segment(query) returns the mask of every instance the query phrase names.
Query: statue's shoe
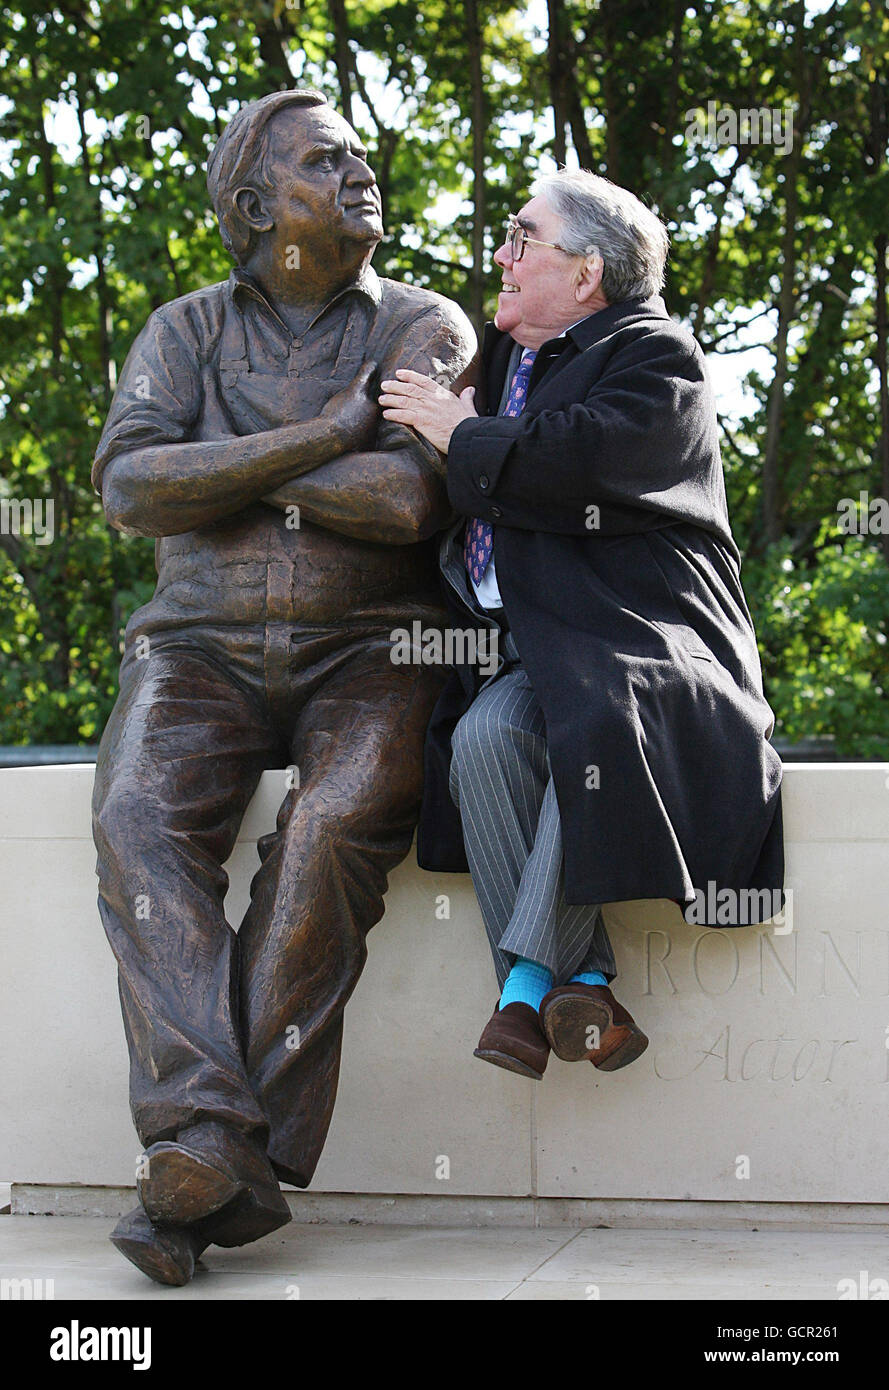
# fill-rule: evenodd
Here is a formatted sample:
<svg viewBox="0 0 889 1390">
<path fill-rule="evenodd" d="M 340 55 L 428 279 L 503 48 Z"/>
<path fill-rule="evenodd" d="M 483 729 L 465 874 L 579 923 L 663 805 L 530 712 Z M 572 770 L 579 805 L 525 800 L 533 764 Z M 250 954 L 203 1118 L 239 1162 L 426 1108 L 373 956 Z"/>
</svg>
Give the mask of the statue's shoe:
<svg viewBox="0 0 889 1390">
<path fill-rule="evenodd" d="M 226 1248 L 244 1245 L 256 1240 L 291 1221 L 292 1215 L 285 1198 L 276 1184 L 274 1189 L 250 1186 L 241 1195 L 219 1212 L 200 1223 L 201 1230 L 207 1233 L 212 1243 Z"/>
<path fill-rule="evenodd" d="M 109 1238 L 121 1253 L 143 1273 L 156 1282 L 170 1286 L 183 1286 L 193 1278 L 198 1260 L 206 1248 L 212 1244 L 228 1247 L 243 1245 L 257 1239 L 291 1220 L 291 1215 L 282 1198 L 284 1213 L 265 1210 L 252 1200 L 249 1190 L 225 1212 L 188 1225 L 154 1224 L 140 1206 L 122 1217 Z"/>
<path fill-rule="evenodd" d="M 136 1184 L 146 1214 L 156 1226 L 184 1226 L 214 1218 L 210 1240 L 225 1246 L 249 1243 L 292 1219 L 267 1156 L 254 1140 L 219 1122 L 205 1121 L 180 1131 L 176 1141 L 160 1141 L 146 1149 L 146 1162 Z"/>
<path fill-rule="evenodd" d="M 194 1275 L 196 1261 L 209 1242 L 195 1227 L 168 1227 L 161 1229 L 153 1225 L 141 1207 L 137 1207 L 120 1219 L 109 1238 L 115 1247 L 142 1272 L 158 1283 L 171 1286 L 182 1286 L 188 1283 Z"/>
</svg>

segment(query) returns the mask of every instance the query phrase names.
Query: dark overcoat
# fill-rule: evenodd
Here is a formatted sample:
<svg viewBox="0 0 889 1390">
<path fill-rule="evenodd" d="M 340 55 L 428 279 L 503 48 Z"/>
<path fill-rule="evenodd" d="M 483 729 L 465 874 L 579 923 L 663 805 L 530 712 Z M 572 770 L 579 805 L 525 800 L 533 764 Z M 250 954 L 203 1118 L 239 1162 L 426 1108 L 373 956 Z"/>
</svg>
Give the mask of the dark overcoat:
<svg viewBox="0 0 889 1390">
<path fill-rule="evenodd" d="M 660 297 L 630 299 L 596 313 L 539 350 L 530 379 L 526 407 L 518 419 L 496 415 L 513 341 L 489 325 L 485 334 L 480 415 L 457 425 L 448 452 L 448 491 L 455 513 L 494 522 L 497 581 L 519 653 L 544 713 L 548 748 L 563 830 L 566 901 L 573 904 L 652 898 L 727 902 L 726 891 L 771 905 L 746 920 L 763 921 L 783 904 L 782 764 L 769 739 L 775 721 L 764 694 L 754 630 L 741 584 L 740 559 L 728 519 L 714 402 L 701 349 L 691 334 L 671 320 Z M 476 665 L 455 668 L 435 710 L 427 735 L 425 789 L 418 836 L 418 864 L 429 870 L 468 871 L 459 817 L 447 791 L 452 731 L 481 686 Z M 444 584 L 455 625 L 471 626 L 470 608 Z M 709 912 L 709 925 L 739 925 Z"/>
</svg>

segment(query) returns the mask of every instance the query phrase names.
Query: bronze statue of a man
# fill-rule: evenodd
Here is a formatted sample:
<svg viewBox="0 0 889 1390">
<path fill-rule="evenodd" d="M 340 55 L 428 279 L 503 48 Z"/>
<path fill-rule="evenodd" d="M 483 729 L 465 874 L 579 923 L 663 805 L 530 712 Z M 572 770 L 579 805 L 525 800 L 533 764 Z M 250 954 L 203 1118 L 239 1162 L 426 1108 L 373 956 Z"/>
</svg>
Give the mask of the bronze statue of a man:
<svg viewBox="0 0 889 1390">
<path fill-rule="evenodd" d="M 424 731 L 444 678 L 434 666 L 392 664 L 392 626 L 444 625 L 432 537 L 449 519 L 443 457 L 412 430 L 380 418 L 377 380 L 406 366 L 460 389 L 470 374 L 476 339 L 460 308 L 437 294 L 377 277 L 369 262 L 383 233 L 379 192 L 358 136 L 317 91 L 291 89 L 246 106 L 230 121 L 208 160 L 208 183 L 225 245 L 237 264 L 227 281 L 185 296 L 154 312 L 128 355 L 96 456 L 92 480 L 116 529 L 156 539 L 157 589 L 127 625 L 119 696 L 100 745 L 93 808 L 101 916 L 115 955 L 131 1066 L 131 1109 L 144 1150 L 138 1176 L 140 1206 L 121 1220 L 111 1239 L 141 1270 L 162 1283 L 184 1284 L 205 1246 L 246 1244 L 290 1219 L 278 1181 L 308 1185 L 329 1128 L 337 1084 L 344 1008 L 366 960 L 365 934 L 382 916 L 387 873 L 407 855 L 420 803 Z M 274 833 L 263 837 L 249 908 L 237 934 L 224 918 L 225 864 L 263 769 L 286 766 L 290 776 Z"/>
</svg>

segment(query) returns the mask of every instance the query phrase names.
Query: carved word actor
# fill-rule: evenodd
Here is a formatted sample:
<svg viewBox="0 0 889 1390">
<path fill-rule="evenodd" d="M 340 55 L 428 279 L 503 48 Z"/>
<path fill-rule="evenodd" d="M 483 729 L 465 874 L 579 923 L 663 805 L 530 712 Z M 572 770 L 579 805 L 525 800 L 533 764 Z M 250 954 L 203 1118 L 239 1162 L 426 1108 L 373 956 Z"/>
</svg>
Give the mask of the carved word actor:
<svg viewBox="0 0 889 1390">
<path fill-rule="evenodd" d="M 380 419 L 377 376 L 404 365 L 451 384 L 465 373 L 475 353 L 474 333 L 459 308 L 436 294 L 378 278 L 369 263 L 383 232 L 378 188 L 357 135 L 317 91 L 291 89 L 243 107 L 229 123 L 209 159 L 208 183 L 225 245 L 237 264 L 227 281 L 185 296 L 153 313 L 129 354 L 98 449 L 92 476 L 112 525 L 129 534 L 156 538 L 156 594 L 128 623 L 119 695 L 100 747 L 94 802 L 101 916 L 116 958 L 131 1067 L 131 1107 L 144 1152 L 137 1177 L 141 1206 L 122 1220 L 111 1238 L 126 1256 L 160 1283 L 185 1283 L 203 1247 L 248 1243 L 290 1219 L 278 1180 L 305 1187 L 313 1175 L 330 1123 L 338 1079 L 343 1011 L 366 958 L 365 935 L 382 915 L 387 875 L 408 853 L 420 805 L 424 732 L 444 679 L 440 668 L 392 663 L 392 625 L 444 623 L 432 536 L 450 517 L 441 455 L 409 428 Z M 289 768 L 276 830 L 263 838 L 249 909 L 237 935 L 224 918 L 225 872 L 243 814 L 264 768 Z"/>
<path fill-rule="evenodd" d="M 455 671 L 430 722 L 418 854 L 423 868 L 471 871 L 494 958 L 501 996 L 474 1055 L 539 1080 L 551 1053 L 613 1071 L 638 1058 L 649 1040 L 609 988 L 617 969 L 600 910 L 602 903 L 652 898 L 737 905 L 709 925 L 741 925 L 770 918 L 784 905 L 780 759 L 768 741 L 775 721 L 763 693 L 756 639 L 740 582 L 740 561 L 727 514 L 715 409 L 700 347 L 667 313 L 661 296 L 668 237 L 660 221 L 632 194 L 584 170 L 542 178 L 535 195 L 513 219 L 494 259 L 503 276 L 496 317 L 485 333 L 482 390 L 453 393 L 416 370 L 400 370 L 381 384 L 385 419 L 412 426 L 447 456 L 449 497 L 464 519 L 446 534 L 439 558 L 454 622 L 496 625 L 504 663 L 490 680 L 468 664 Z"/>
</svg>

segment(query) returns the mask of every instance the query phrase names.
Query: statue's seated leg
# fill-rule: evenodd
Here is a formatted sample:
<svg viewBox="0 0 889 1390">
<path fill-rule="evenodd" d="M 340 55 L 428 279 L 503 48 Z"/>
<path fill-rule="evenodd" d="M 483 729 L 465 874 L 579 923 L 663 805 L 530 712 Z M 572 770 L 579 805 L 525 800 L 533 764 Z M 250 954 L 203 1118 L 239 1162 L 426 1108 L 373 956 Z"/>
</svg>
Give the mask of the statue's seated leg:
<svg viewBox="0 0 889 1390">
<path fill-rule="evenodd" d="M 370 643 L 324 683 L 301 712 L 294 728 L 291 757 L 299 772 L 299 786 L 289 791 L 279 812 L 276 833 L 260 843 L 263 862 L 251 886 L 251 904 L 239 933 L 241 1026 L 250 1083 L 271 1124 L 268 1152 L 279 1178 L 303 1187 L 310 1182 L 330 1124 L 338 1078 L 343 1010 L 366 960 L 365 934 L 383 916 L 387 876 L 410 850 L 421 797 L 424 732 L 444 677 L 438 668 L 393 665 L 388 642 Z"/>
<path fill-rule="evenodd" d="M 239 1145 L 253 1148 L 270 1184 L 276 1181 L 264 1155 L 268 1126 L 247 1079 L 236 1020 L 236 938 L 224 917 L 223 904 L 228 880 L 222 866 L 231 853 L 242 817 L 264 767 L 279 761 L 283 752 L 267 723 L 261 703 L 198 649 L 155 648 L 146 661 L 126 659 L 121 675 L 121 693 L 101 742 L 94 798 L 94 831 L 98 853 L 101 917 L 119 965 L 120 994 L 130 1055 L 131 1108 L 140 1139 L 146 1147 L 177 1139 L 186 1130 L 210 1121 L 229 1127 Z M 182 1186 L 183 1213 L 192 1221 L 223 1205 L 241 1203 L 249 1173 L 219 1174 L 219 1184 L 206 1172 Z M 175 1219 L 176 1166 L 169 1157 L 158 1165 L 155 1215 Z M 151 1158 L 142 1181 L 151 1192 Z"/>
</svg>

